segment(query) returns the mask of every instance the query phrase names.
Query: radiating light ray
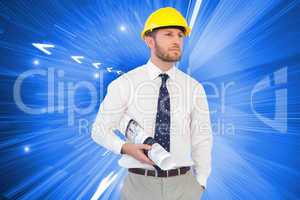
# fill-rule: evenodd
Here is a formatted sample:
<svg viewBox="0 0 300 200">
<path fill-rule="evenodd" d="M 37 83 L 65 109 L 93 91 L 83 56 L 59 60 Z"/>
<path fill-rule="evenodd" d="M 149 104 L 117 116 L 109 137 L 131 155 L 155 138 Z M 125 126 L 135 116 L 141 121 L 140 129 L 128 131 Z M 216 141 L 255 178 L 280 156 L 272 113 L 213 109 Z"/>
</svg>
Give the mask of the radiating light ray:
<svg viewBox="0 0 300 200">
<path fill-rule="evenodd" d="M 198 39 L 195 44 L 189 60 L 189 64 L 191 67 L 190 71 L 193 71 L 209 62 L 212 57 L 215 56 L 230 45 L 238 41 L 238 40 L 242 35 L 248 39 L 243 46 L 243 42 L 236 44 L 241 46 L 240 50 L 235 52 L 233 59 L 243 59 L 243 57 L 247 55 L 245 50 L 251 47 L 251 41 L 249 40 L 251 37 L 253 43 L 252 46 L 271 34 L 271 30 L 267 29 L 274 22 L 273 17 L 264 17 L 269 12 L 271 12 L 273 8 L 282 2 L 280 1 L 275 1 L 271 3 L 263 2 L 248 2 L 246 3 L 238 0 L 229 2 L 223 1 L 220 2 L 208 22 L 208 23 Z M 246 69 L 252 65 L 236 66 L 229 62 L 230 66 L 227 71 L 220 70 L 219 73 L 215 73 L 214 76 L 221 75 L 238 70 Z M 280 14 L 275 12 L 275 19 L 284 14 L 297 5 L 296 1 L 291 1 L 283 6 L 280 10 Z M 260 23 L 256 23 L 262 18 L 266 18 L 264 22 Z M 238 6 L 239 12 L 234 11 Z M 258 30 L 254 34 L 252 30 L 253 30 Z M 259 30 L 264 30 L 264 32 L 259 32 Z M 276 56 L 281 56 L 281 54 L 276 54 Z M 226 29 L 222 27 L 226 25 Z"/>
<path fill-rule="evenodd" d="M 189 23 L 190 28 L 193 30 L 194 25 L 199 12 L 201 6 L 202 0 L 196 0 L 195 6 L 194 6 L 192 15 L 191 19 Z"/>
<path fill-rule="evenodd" d="M 115 173 L 114 175 L 112 171 L 109 175 L 102 180 L 93 196 L 92 196 L 91 200 L 96 200 L 100 198 L 103 193 L 116 178 L 117 176 Z"/>
</svg>

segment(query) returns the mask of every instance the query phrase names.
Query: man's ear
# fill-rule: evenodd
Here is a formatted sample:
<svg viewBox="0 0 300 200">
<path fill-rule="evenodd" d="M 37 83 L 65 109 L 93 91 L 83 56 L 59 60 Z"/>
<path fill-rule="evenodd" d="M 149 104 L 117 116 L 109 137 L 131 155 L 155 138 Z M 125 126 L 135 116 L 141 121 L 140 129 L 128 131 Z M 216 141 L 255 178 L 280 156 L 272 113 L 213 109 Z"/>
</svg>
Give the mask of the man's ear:
<svg viewBox="0 0 300 200">
<path fill-rule="evenodd" d="M 154 38 L 153 38 L 149 36 L 145 36 L 145 38 L 144 38 L 147 45 L 151 50 L 154 46 Z"/>
</svg>

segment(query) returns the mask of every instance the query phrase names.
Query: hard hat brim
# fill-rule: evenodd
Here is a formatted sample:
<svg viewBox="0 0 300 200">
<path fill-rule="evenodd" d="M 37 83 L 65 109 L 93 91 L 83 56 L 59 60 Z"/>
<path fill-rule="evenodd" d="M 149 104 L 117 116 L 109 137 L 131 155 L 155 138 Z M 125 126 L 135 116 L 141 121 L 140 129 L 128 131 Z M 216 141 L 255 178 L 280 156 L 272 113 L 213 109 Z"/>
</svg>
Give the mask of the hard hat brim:
<svg viewBox="0 0 300 200">
<path fill-rule="evenodd" d="M 165 26 L 161 26 L 153 28 L 154 29 L 143 30 L 141 34 L 141 38 L 144 39 L 145 35 L 145 33 L 149 31 L 151 32 L 155 30 L 166 28 L 174 28 L 179 27 L 177 28 L 182 28 L 184 29 L 184 33 L 185 37 L 188 37 L 191 31 L 191 28 L 187 26 L 170 25 L 169 25 Z"/>
</svg>

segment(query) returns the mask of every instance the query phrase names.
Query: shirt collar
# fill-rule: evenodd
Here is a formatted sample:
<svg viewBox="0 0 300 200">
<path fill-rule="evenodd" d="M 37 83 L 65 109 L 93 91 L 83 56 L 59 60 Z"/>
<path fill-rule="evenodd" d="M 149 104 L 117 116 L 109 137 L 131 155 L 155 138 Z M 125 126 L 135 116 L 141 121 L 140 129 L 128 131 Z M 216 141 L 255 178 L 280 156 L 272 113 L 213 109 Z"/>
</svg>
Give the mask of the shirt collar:
<svg viewBox="0 0 300 200">
<path fill-rule="evenodd" d="M 147 68 L 150 79 L 153 80 L 159 76 L 159 74 L 164 73 L 168 74 L 171 79 L 175 78 L 175 74 L 176 66 L 174 65 L 167 71 L 163 71 L 153 63 L 152 63 L 150 59 L 149 59 L 146 65 L 146 69 Z"/>
</svg>

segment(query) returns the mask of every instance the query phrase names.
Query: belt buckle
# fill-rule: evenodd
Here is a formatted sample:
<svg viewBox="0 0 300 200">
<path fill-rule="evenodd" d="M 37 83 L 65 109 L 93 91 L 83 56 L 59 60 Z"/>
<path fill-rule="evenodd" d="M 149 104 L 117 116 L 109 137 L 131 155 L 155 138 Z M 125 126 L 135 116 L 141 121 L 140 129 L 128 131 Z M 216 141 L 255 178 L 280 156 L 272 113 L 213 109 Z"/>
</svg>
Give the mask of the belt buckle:
<svg viewBox="0 0 300 200">
<path fill-rule="evenodd" d="M 155 168 L 154 173 L 155 171 L 155 177 L 158 177 L 158 172 Z"/>
<path fill-rule="evenodd" d="M 145 176 L 149 175 L 147 174 L 148 170 L 146 168 L 145 171 L 144 176 Z"/>
<path fill-rule="evenodd" d="M 169 177 L 169 170 L 167 170 L 166 173 L 167 173 L 167 177 Z"/>
<path fill-rule="evenodd" d="M 177 168 L 178 175 L 181 175 L 181 169 L 179 168 Z"/>
</svg>

